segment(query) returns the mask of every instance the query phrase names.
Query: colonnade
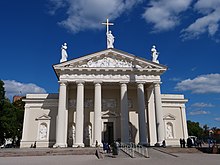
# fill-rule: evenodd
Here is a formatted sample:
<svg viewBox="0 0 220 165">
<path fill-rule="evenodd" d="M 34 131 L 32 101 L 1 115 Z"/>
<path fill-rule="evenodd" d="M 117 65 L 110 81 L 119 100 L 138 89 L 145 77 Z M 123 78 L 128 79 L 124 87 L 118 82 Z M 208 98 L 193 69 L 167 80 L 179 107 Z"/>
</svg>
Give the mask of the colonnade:
<svg viewBox="0 0 220 165">
<path fill-rule="evenodd" d="M 146 116 L 150 114 L 156 114 L 147 118 L 155 118 L 155 123 L 149 123 L 156 126 L 156 141 L 159 145 L 164 139 L 164 135 L 163 116 L 161 98 L 160 87 L 160 83 L 153 83 L 154 101 L 155 105 L 155 109 L 150 108 L 148 111 L 154 111 L 156 112 L 146 114 L 145 96 L 144 83 L 137 83 L 137 99 L 139 130 L 139 144 L 147 144 L 148 142 L 147 140 L 148 136 L 147 131 L 147 127 L 146 123 L 148 123 Z M 68 83 L 64 81 L 61 81 L 60 84 L 59 98 L 58 113 L 56 123 L 56 143 L 53 147 L 67 147 L 67 127 L 68 123 L 67 92 L 67 87 Z M 84 89 L 85 83 L 82 81 L 76 81 L 77 86 L 76 111 L 75 136 L 75 142 L 72 147 L 84 147 L 83 139 L 84 119 L 84 100 Z M 102 98 L 101 94 L 102 88 L 102 82 L 94 82 L 94 119 L 93 138 L 92 146 L 95 146 L 96 144 L 100 145 L 102 141 L 102 132 L 101 128 L 102 122 L 101 116 L 102 106 Z M 127 86 L 128 82 L 120 82 L 121 114 L 121 141 L 125 143 L 129 143 L 129 120 L 128 97 L 128 93 L 127 95 L 128 88 Z"/>
</svg>

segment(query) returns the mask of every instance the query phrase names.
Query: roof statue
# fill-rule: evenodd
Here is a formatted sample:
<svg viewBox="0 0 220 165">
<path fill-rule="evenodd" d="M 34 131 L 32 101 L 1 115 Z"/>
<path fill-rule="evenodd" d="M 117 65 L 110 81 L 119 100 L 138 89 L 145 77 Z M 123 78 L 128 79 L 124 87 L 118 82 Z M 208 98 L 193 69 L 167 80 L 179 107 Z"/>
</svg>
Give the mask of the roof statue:
<svg viewBox="0 0 220 165">
<path fill-rule="evenodd" d="M 111 25 L 115 25 L 112 23 L 110 23 L 108 19 L 107 19 L 105 23 L 101 23 L 105 25 L 106 25 L 106 29 L 107 43 L 107 48 L 114 48 L 114 44 L 113 46 L 114 42 L 114 38 L 115 38 L 112 33 L 113 32 L 109 31 L 109 26 Z"/>
<path fill-rule="evenodd" d="M 156 47 L 157 46 L 153 45 L 151 50 L 152 62 L 158 63 L 159 65 L 159 61 L 157 60 L 159 53 L 158 51 L 157 53 Z"/>
<path fill-rule="evenodd" d="M 67 43 L 64 43 L 61 47 L 61 56 L 60 63 L 67 61 L 67 57 L 68 57 L 67 53 L 66 49 L 67 51 Z"/>
</svg>

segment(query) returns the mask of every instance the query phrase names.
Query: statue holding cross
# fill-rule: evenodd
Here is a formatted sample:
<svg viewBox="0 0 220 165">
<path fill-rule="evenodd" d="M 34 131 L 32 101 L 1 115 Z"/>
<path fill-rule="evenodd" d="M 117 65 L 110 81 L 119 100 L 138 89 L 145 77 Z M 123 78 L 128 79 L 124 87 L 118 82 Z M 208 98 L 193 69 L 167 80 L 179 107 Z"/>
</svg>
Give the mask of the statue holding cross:
<svg viewBox="0 0 220 165">
<path fill-rule="evenodd" d="M 111 32 L 110 30 L 109 32 L 109 26 L 111 25 L 115 25 L 113 23 L 109 23 L 109 22 L 108 18 L 105 23 L 101 23 L 106 26 L 106 30 L 107 42 L 107 48 L 114 48 L 114 44 L 113 46 L 114 42 L 114 38 L 115 38 Z"/>
</svg>

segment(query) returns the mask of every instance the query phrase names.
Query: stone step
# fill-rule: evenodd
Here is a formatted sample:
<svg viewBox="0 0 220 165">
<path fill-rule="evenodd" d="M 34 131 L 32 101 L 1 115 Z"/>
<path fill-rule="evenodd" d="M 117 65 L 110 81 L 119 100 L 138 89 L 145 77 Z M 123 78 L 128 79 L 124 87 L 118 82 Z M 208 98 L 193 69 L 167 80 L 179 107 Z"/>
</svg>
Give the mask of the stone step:
<svg viewBox="0 0 220 165">
<path fill-rule="evenodd" d="M 27 148 L 25 149 L 0 149 L 0 157 L 7 157 L 24 156 L 41 156 L 58 155 L 95 155 L 96 151 L 96 148 L 38 148 Z"/>
</svg>

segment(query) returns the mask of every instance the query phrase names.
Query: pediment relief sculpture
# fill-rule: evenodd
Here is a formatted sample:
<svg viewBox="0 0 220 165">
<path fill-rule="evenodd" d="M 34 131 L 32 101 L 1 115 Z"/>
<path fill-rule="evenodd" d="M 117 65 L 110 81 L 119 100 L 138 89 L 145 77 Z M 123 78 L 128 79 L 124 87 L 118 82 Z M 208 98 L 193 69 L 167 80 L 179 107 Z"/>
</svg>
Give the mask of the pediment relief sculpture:
<svg viewBox="0 0 220 165">
<path fill-rule="evenodd" d="M 86 63 L 77 65 L 77 67 L 87 67 L 91 68 L 96 67 L 111 67 L 115 68 L 114 67 L 118 68 L 122 67 L 127 68 L 137 67 L 138 68 L 143 68 L 139 65 L 134 65 L 133 62 L 129 62 L 126 60 L 116 59 L 109 57 L 104 57 L 104 58 L 96 60 L 92 59 L 88 60 Z"/>
</svg>

